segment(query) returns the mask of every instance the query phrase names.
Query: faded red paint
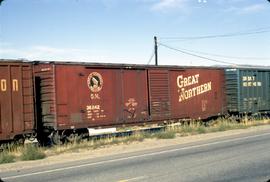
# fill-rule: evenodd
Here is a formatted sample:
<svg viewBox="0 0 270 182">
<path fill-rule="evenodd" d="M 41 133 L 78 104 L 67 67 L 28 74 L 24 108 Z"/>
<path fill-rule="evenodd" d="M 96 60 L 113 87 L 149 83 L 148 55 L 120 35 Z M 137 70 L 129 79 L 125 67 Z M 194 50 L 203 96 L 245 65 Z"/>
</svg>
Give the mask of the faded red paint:
<svg viewBox="0 0 270 182">
<path fill-rule="evenodd" d="M 132 69 L 121 66 L 117 67 L 100 66 L 73 64 L 40 64 L 35 66 L 35 76 L 41 77 L 42 123 L 49 128 L 60 129 L 80 128 L 110 126 L 128 123 L 133 123 L 152 120 L 159 120 L 179 118 L 204 119 L 213 116 L 221 115 L 224 111 L 225 99 L 223 90 L 224 76 L 223 70 L 219 69 L 197 68 L 177 68 L 172 70 L 172 68 L 150 68 L 146 69 L 133 67 Z"/>
<path fill-rule="evenodd" d="M 181 118 L 204 119 L 213 116 L 221 115 L 225 110 L 225 93 L 223 92 L 224 82 L 224 74 L 223 70 L 215 69 L 183 69 L 185 70 L 174 71 L 170 71 L 170 84 L 171 104 L 172 118 Z"/>
<path fill-rule="evenodd" d="M 32 65 L 28 63 L 16 62 L 8 62 L 0 62 L 0 140 L 6 140 L 13 139 L 14 136 L 18 135 L 22 135 L 28 133 L 32 133 L 34 129 L 34 105 L 33 88 L 32 69 Z"/>
<path fill-rule="evenodd" d="M 122 99 L 122 106 L 121 111 L 123 112 L 123 116 L 122 117 L 123 123 L 128 122 L 135 122 L 144 121 L 149 119 L 148 106 L 147 82 L 147 74 L 145 70 L 122 70 L 120 72 L 122 83 L 122 95 L 121 93 Z"/>
<path fill-rule="evenodd" d="M 135 122 L 148 120 L 149 118 L 148 112 L 147 87 L 147 74 L 145 70 L 114 69 L 102 68 L 80 65 L 56 64 L 40 64 L 35 67 L 35 76 L 41 78 L 41 93 L 43 122 L 47 124 L 49 123 L 49 127 L 57 129 L 83 128 L 115 125 Z"/>
</svg>

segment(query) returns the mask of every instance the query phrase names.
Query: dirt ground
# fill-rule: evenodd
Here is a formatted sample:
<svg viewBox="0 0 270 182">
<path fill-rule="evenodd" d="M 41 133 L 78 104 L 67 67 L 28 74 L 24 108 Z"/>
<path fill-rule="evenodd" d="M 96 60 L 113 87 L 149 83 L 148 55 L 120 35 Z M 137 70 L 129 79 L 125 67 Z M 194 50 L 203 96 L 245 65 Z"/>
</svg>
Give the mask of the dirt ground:
<svg viewBox="0 0 270 182">
<path fill-rule="evenodd" d="M 12 170 L 19 170 L 27 168 L 31 168 L 58 163 L 63 163 L 72 161 L 88 159 L 118 154 L 127 153 L 146 150 L 149 149 L 158 148 L 172 145 L 183 144 L 199 141 L 217 138 L 227 136 L 231 136 L 239 134 L 246 133 L 254 131 L 259 131 L 263 130 L 270 129 L 270 125 L 265 125 L 263 126 L 258 126 L 245 129 L 232 130 L 221 132 L 209 133 L 183 137 L 177 137 L 173 139 L 146 139 L 141 142 L 136 142 L 128 144 L 121 144 L 106 146 L 100 148 L 94 149 L 81 149 L 75 152 L 68 152 L 62 153 L 58 155 L 50 156 L 46 158 L 41 160 L 31 161 L 20 161 L 15 163 L 1 164 L 0 167 L 0 172 Z"/>
</svg>

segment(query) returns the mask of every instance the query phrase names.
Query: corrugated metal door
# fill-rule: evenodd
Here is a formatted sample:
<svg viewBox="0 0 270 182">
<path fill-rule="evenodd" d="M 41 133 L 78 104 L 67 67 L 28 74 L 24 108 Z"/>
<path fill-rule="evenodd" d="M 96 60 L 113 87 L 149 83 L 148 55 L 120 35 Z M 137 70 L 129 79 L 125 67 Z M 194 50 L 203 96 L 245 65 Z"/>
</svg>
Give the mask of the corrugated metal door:
<svg viewBox="0 0 270 182">
<path fill-rule="evenodd" d="M 171 111 L 170 109 L 171 105 L 170 101 L 169 84 L 169 79 L 168 70 L 149 70 L 148 74 L 149 80 L 149 87 L 150 107 L 150 114 L 153 119 L 160 119 L 169 118 L 171 115 Z"/>
<path fill-rule="evenodd" d="M 36 92 L 36 99 L 37 108 L 41 107 L 40 108 L 41 116 L 38 112 L 38 121 L 37 121 L 40 127 L 44 129 L 46 128 L 49 129 L 56 129 L 56 100 L 55 89 L 56 91 L 55 84 L 55 69 L 53 65 L 47 64 L 41 64 L 37 66 L 35 66 L 35 70 Z"/>
<path fill-rule="evenodd" d="M 235 69 L 225 69 L 225 76 L 226 80 L 225 83 L 226 91 L 225 89 L 226 95 L 227 107 L 227 111 L 232 112 L 238 112 L 239 110 L 240 97 L 239 86 L 239 70 Z"/>
<path fill-rule="evenodd" d="M 147 85 L 147 74 L 145 70 L 122 70 L 121 72 L 122 86 L 122 99 L 123 123 L 128 122 L 143 121 L 148 119 L 148 101 L 147 96 L 148 98 Z"/>
</svg>

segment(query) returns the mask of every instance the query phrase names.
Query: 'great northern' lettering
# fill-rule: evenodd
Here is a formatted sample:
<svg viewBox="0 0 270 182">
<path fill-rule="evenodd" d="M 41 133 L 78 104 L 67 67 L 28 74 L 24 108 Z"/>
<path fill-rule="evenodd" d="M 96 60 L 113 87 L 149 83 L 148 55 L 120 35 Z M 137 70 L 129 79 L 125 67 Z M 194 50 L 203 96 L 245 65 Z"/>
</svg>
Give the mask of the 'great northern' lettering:
<svg viewBox="0 0 270 182">
<path fill-rule="evenodd" d="M 200 75 L 198 74 L 190 76 L 186 77 L 183 77 L 183 75 L 179 75 L 177 78 L 177 84 L 179 96 L 179 102 L 181 102 L 187 100 L 196 96 L 207 92 L 211 90 L 212 88 L 212 82 L 210 81 L 206 83 L 196 86 L 195 87 L 186 89 L 186 87 L 197 84 L 199 84 L 199 79 Z"/>
</svg>

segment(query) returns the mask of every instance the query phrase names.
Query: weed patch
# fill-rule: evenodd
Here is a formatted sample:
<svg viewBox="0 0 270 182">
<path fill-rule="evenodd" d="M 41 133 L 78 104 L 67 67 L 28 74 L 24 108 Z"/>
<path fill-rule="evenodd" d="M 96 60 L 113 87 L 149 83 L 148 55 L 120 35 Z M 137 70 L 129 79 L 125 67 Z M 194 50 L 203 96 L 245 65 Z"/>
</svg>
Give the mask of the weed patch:
<svg viewBox="0 0 270 182">
<path fill-rule="evenodd" d="M 4 151 L 5 152 L 1 152 L 0 155 L 0 164 L 8 163 L 15 162 L 15 156 L 9 153 Z"/>
<path fill-rule="evenodd" d="M 206 127 L 202 126 L 199 126 L 197 129 L 197 133 L 201 134 L 206 133 L 207 133 L 207 131 Z"/>
<path fill-rule="evenodd" d="M 176 135 L 175 131 L 171 130 L 166 130 L 168 131 L 164 131 L 157 133 L 155 133 L 154 136 L 158 139 L 172 139 L 176 137 Z"/>
<path fill-rule="evenodd" d="M 45 153 L 39 148 L 35 146 L 31 145 L 26 145 L 23 149 L 21 156 L 21 160 L 25 160 L 23 161 L 30 160 L 37 160 L 42 159 L 46 157 Z"/>
</svg>

